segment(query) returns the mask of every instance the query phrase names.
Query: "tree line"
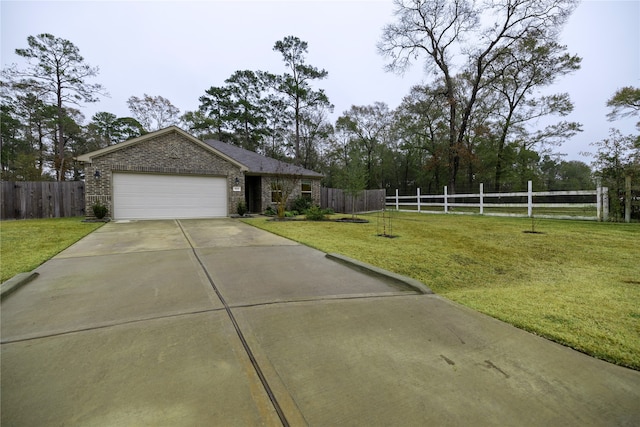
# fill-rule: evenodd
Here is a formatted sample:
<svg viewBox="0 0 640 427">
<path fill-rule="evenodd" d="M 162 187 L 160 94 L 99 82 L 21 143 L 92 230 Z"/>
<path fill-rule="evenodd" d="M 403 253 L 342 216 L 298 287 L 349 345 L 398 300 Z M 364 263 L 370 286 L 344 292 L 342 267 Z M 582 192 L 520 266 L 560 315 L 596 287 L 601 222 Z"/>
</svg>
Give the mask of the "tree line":
<svg viewBox="0 0 640 427">
<path fill-rule="evenodd" d="M 132 116 L 122 118 L 108 112 L 97 112 L 87 123 L 79 108 L 106 93 L 102 85 L 89 82 L 98 75 L 98 69 L 86 64 L 75 44 L 46 33 L 27 38 L 28 47 L 15 50 L 29 63 L 23 70 L 14 65 L 3 70 L 1 84 L 1 164 L 2 180 L 82 179 L 83 170 L 72 158 L 84 153 L 118 143 L 170 125 L 178 125 L 200 139 L 216 139 L 325 173 L 324 185 L 343 188 L 398 188 L 404 192 L 438 192 L 447 184 L 451 193 L 475 190 L 480 182 L 495 191 L 525 188 L 527 180 L 534 180 L 536 188 L 553 190 L 590 188 L 595 177 L 618 182 L 621 176 L 638 172 L 638 139 L 613 130 L 610 138 L 597 142 L 592 167 L 580 161 L 565 161 L 555 149 L 581 130 L 581 124 L 564 120 L 574 107 L 567 93 L 547 94 L 544 89 L 580 68 L 581 59 L 558 42 L 560 31 L 577 4 L 574 0 L 496 0 L 480 6 L 467 0 L 395 0 L 395 21 L 384 28 L 377 48 L 391 71 L 401 72 L 418 62 L 432 78 L 430 82 L 412 87 L 395 110 L 383 102 L 352 106 L 331 123 L 333 106 L 324 90 L 318 87 L 329 71 L 307 63 L 308 43 L 292 35 L 275 42 L 273 50 L 282 57 L 284 73 L 255 70 L 237 70 L 220 85 L 205 90 L 195 111 L 181 112 L 164 96 L 132 96 L 126 101 Z M 639 88 L 621 88 L 609 101 L 611 120 L 639 112 Z"/>
</svg>

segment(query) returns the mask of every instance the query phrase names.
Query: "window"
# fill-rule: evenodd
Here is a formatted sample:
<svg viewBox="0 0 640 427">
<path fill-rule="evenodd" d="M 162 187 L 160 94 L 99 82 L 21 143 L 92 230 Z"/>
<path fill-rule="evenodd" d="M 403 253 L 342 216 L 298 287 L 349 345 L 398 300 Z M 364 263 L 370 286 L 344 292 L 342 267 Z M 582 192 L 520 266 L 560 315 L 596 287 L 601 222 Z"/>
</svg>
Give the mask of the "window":
<svg viewBox="0 0 640 427">
<path fill-rule="evenodd" d="M 310 199 L 312 199 L 312 184 L 311 180 L 302 180 L 301 185 L 301 196 Z"/>
<path fill-rule="evenodd" d="M 280 182 L 276 181 L 272 181 L 271 184 L 271 199 L 272 203 L 277 203 L 281 201 L 282 195 L 282 185 Z"/>
</svg>

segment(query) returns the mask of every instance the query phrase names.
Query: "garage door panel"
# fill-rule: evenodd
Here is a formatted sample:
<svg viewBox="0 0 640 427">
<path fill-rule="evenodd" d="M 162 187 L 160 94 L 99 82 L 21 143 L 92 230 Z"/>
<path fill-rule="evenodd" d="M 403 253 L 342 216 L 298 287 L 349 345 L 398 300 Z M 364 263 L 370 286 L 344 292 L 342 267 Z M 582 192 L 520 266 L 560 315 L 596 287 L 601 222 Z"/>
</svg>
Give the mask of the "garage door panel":
<svg viewBox="0 0 640 427">
<path fill-rule="evenodd" d="M 212 177 L 173 175 L 114 173 L 113 178 L 114 208 L 114 219 L 153 219 L 227 217 L 227 179 L 222 177 Z"/>
</svg>

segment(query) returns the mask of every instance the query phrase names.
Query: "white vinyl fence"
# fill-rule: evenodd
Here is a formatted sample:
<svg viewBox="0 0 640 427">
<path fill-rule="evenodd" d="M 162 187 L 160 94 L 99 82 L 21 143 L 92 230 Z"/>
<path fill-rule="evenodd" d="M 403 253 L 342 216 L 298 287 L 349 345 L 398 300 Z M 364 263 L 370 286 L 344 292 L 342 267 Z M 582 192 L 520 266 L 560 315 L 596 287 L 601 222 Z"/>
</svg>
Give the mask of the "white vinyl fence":
<svg viewBox="0 0 640 427">
<path fill-rule="evenodd" d="M 477 194 L 448 194 L 447 186 L 444 187 L 444 193 L 439 195 L 421 195 L 419 187 L 415 195 L 400 196 L 397 188 L 395 196 L 386 196 L 386 207 L 399 211 L 432 213 L 478 214 L 492 216 L 506 216 L 569 219 L 608 221 L 609 212 L 608 187 L 599 187 L 594 190 L 560 191 L 554 191 L 532 192 L 532 181 L 528 181 L 528 188 L 527 192 L 497 193 L 485 193 L 482 183 Z"/>
</svg>

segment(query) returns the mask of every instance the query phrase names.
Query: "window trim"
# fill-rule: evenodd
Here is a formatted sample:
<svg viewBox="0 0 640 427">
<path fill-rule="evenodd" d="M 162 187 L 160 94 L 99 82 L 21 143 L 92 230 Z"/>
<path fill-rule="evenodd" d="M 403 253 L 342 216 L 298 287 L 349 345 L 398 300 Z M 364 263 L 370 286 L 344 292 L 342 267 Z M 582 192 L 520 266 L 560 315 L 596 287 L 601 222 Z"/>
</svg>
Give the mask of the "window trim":
<svg viewBox="0 0 640 427">
<path fill-rule="evenodd" d="M 283 192 L 282 189 L 282 183 L 276 180 L 272 180 L 270 185 L 271 189 L 271 203 L 278 203 L 281 201 Z"/>
<path fill-rule="evenodd" d="M 300 186 L 301 193 L 301 197 L 307 197 L 312 200 L 313 192 L 313 184 L 311 179 L 303 179 L 305 180 L 301 180 L 301 188 Z M 308 190 L 304 190 L 305 185 L 308 185 Z"/>
</svg>

